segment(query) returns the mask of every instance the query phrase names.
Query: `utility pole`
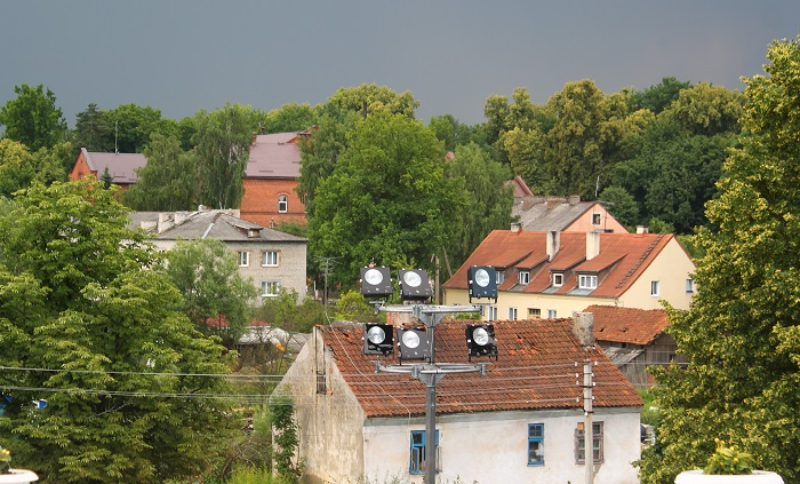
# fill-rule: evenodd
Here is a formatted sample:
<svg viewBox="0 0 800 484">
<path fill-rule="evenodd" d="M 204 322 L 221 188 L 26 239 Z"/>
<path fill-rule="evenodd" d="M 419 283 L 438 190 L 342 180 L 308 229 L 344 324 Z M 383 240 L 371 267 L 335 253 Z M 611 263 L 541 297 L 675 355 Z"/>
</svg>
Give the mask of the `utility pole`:
<svg viewBox="0 0 800 484">
<path fill-rule="evenodd" d="M 592 380 L 593 375 L 592 372 L 592 362 L 585 362 L 583 369 L 583 386 L 584 408 L 585 419 L 584 422 L 584 439 L 585 453 L 584 457 L 585 463 L 585 484 L 592 484 L 593 478 L 593 429 L 592 416 L 593 412 L 592 399 L 593 401 L 592 390 L 594 384 Z"/>
</svg>

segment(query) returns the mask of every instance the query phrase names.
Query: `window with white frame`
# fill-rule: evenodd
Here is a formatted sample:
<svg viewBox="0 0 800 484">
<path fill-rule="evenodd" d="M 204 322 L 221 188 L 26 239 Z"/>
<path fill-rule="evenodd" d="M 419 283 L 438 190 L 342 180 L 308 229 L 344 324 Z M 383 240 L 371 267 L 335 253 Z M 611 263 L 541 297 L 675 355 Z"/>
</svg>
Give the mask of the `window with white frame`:
<svg viewBox="0 0 800 484">
<path fill-rule="evenodd" d="M 599 463 L 603 462 L 603 422 L 592 422 L 593 452 L 593 460 L 595 463 Z M 584 425 L 581 421 L 578 425 L 575 431 L 575 456 L 576 464 L 585 464 L 585 436 Z"/>
<path fill-rule="evenodd" d="M 553 287 L 559 287 L 563 286 L 564 280 L 564 274 L 559 272 L 556 272 L 552 273 L 552 278 L 551 282 Z"/>
<path fill-rule="evenodd" d="M 275 280 L 266 280 L 261 282 L 262 294 L 263 297 L 275 297 L 279 295 L 280 289 L 280 282 Z"/>
<path fill-rule="evenodd" d="M 520 271 L 518 280 L 519 284 L 526 285 L 530 282 L 530 272 L 528 271 Z"/>
<path fill-rule="evenodd" d="M 505 278 L 505 271 L 497 270 L 496 273 L 496 284 L 499 285 L 503 283 Z"/>
<path fill-rule="evenodd" d="M 547 312 L 547 317 L 548 319 L 557 318 L 557 310 L 553 309 L 548 309 Z"/>
<path fill-rule="evenodd" d="M 651 281 L 650 295 L 654 297 L 659 296 L 660 294 L 660 281 Z"/>
<path fill-rule="evenodd" d="M 695 285 L 693 280 L 691 279 L 686 279 L 686 293 L 694 293 L 695 291 Z"/>
<path fill-rule="evenodd" d="M 267 267 L 275 267 L 279 266 L 279 259 L 280 251 L 264 251 L 262 254 L 262 266 Z"/>
<path fill-rule="evenodd" d="M 528 424 L 528 466 L 544 466 L 544 448 L 543 444 L 544 424 L 540 423 Z"/>
<path fill-rule="evenodd" d="M 287 213 L 288 211 L 288 197 L 285 195 L 280 195 L 279 198 L 278 205 L 278 209 L 279 213 Z"/>
<path fill-rule="evenodd" d="M 579 289 L 597 289 L 597 275 L 579 275 Z"/>
<path fill-rule="evenodd" d="M 239 266 L 242 267 L 248 267 L 249 265 L 249 252 L 247 251 L 240 251 L 239 253 L 238 251 L 239 259 Z"/>
<path fill-rule="evenodd" d="M 508 319 L 511 320 L 516 320 L 518 312 L 516 307 L 509 307 L 508 310 Z"/>
<path fill-rule="evenodd" d="M 531 318 L 540 318 L 541 316 L 541 309 L 537 308 L 528 308 L 528 317 Z"/>
<path fill-rule="evenodd" d="M 425 440 L 426 432 L 423 430 L 411 431 L 410 442 L 410 450 L 409 473 L 417 475 L 424 474 L 426 470 Z M 441 465 L 439 441 L 439 431 L 436 429 L 434 439 L 435 443 L 434 445 L 436 452 L 436 470 L 438 473 L 441 469 Z"/>
<path fill-rule="evenodd" d="M 494 305 L 487 305 L 486 308 L 486 317 L 487 321 L 493 321 L 497 320 L 497 307 Z"/>
</svg>

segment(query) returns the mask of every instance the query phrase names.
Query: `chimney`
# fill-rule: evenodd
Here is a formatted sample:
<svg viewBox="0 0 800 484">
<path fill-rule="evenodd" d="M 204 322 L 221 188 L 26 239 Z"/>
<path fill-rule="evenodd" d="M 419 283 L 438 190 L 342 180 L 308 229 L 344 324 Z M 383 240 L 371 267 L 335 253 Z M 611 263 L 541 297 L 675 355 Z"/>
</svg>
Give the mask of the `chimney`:
<svg viewBox="0 0 800 484">
<path fill-rule="evenodd" d="M 184 211 L 180 211 L 182 212 L 175 212 L 175 216 L 174 219 L 175 225 L 177 225 L 182 224 L 185 220 L 189 218 L 188 213 Z"/>
<path fill-rule="evenodd" d="M 591 231 L 586 233 L 586 261 L 591 260 L 595 257 L 600 254 L 600 232 Z"/>
<path fill-rule="evenodd" d="M 522 223 L 518 222 L 512 222 L 511 225 L 511 232 L 521 232 L 522 230 Z"/>
<path fill-rule="evenodd" d="M 588 348 L 594 346 L 595 342 L 593 334 L 593 314 L 589 312 L 576 312 L 573 316 L 573 332 L 580 343 L 584 348 Z"/>
<path fill-rule="evenodd" d="M 556 231 L 548 231 L 546 234 L 546 253 L 548 257 L 548 261 L 552 261 L 560 249 L 560 232 Z"/>
<path fill-rule="evenodd" d="M 569 198 L 569 203 L 572 207 L 573 206 L 577 205 L 580 201 L 580 195 L 571 195 Z"/>
<path fill-rule="evenodd" d="M 163 212 L 158 214 L 157 233 L 159 234 L 171 228 L 175 225 L 174 220 L 174 213 L 165 213 Z"/>
<path fill-rule="evenodd" d="M 649 233 L 649 231 L 648 227 L 642 225 L 638 225 L 636 229 L 636 233 L 639 234 L 644 234 Z"/>
<path fill-rule="evenodd" d="M 549 211 L 565 201 L 564 197 L 554 196 L 548 196 L 546 200 L 546 206 Z"/>
</svg>

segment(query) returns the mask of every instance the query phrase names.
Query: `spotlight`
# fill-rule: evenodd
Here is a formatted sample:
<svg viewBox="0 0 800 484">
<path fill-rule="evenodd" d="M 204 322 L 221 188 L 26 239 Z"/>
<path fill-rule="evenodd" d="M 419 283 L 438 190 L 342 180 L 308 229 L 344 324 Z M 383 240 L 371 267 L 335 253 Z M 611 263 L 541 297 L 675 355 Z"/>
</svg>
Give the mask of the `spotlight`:
<svg viewBox="0 0 800 484">
<path fill-rule="evenodd" d="M 424 359 L 430 357 L 430 340 L 428 336 L 426 328 L 422 327 L 406 328 L 402 327 L 397 329 L 398 337 L 399 356 L 400 360 L 407 359 Z"/>
<path fill-rule="evenodd" d="M 360 283 L 361 287 L 360 290 L 361 294 L 367 297 L 384 297 L 392 294 L 393 290 L 391 280 L 390 270 L 385 267 L 362 267 L 360 271 L 361 275 Z"/>
<path fill-rule="evenodd" d="M 497 289 L 496 272 L 493 266 L 473 266 L 468 269 L 468 280 L 469 298 L 471 303 L 472 298 L 487 298 L 497 300 L 498 293 Z"/>
<path fill-rule="evenodd" d="M 413 270 L 400 269 L 398 273 L 400 284 L 401 300 L 426 300 L 432 298 L 432 289 L 429 281 L 427 271 L 419 269 Z"/>
<path fill-rule="evenodd" d="M 361 353 L 365 354 L 380 355 L 386 356 L 392 354 L 394 350 L 394 328 L 392 325 L 380 324 L 369 324 L 364 324 L 363 348 Z"/>
<path fill-rule="evenodd" d="M 468 348 L 469 357 L 493 356 L 497 359 L 498 353 L 493 324 L 470 324 L 466 326 L 466 340 Z"/>
</svg>

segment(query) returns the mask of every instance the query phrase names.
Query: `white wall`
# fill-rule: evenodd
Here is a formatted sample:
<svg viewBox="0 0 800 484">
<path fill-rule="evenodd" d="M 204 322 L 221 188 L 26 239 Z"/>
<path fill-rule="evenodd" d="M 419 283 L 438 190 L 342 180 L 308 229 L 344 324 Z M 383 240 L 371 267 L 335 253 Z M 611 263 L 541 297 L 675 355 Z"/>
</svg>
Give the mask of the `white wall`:
<svg viewBox="0 0 800 484">
<path fill-rule="evenodd" d="M 623 307 L 647 309 L 664 309 L 659 300 L 666 300 L 676 309 L 688 309 L 694 293 L 686 293 L 686 281 L 695 270 L 695 266 L 677 240 L 673 238 L 662 250 L 656 258 L 633 284 L 620 299 Z M 660 281 L 660 296 L 651 296 L 651 281 Z"/>
</svg>

